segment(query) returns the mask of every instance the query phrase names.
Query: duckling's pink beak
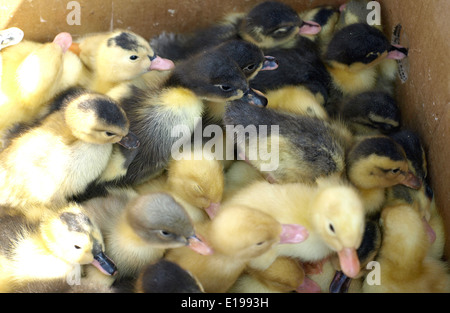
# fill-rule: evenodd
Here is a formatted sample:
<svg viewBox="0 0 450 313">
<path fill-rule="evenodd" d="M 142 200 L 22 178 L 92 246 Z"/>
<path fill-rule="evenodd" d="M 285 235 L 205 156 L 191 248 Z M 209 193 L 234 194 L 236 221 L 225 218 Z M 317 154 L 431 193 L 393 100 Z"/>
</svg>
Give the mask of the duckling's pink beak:
<svg viewBox="0 0 450 313">
<path fill-rule="evenodd" d="M 390 59 L 401 60 L 407 57 L 408 53 L 408 49 L 400 45 L 395 44 L 393 45 L 392 45 L 391 49 L 388 53 L 387 58 Z"/>
<path fill-rule="evenodd" d="M 106 255 L 102 252 L 100 252 L 94 256 L 94 260 L 90 263 L 93 265 L 98 269 L 104 274 L 109 275 L 116 275 L 117 273 L 117 268 L 113 261 Z"/>
<path fill-rule="evenodd" d="M 151 64 L 149 70 L 164 71 L 170 70 L 174 68 L 175 65 L 174 64 L 171 60 L 163 58 L 160 57 L 155 55 L 155 56 L 150 58 L 151 62 Z"/>
<path fill-rule="evenodd" d="M 209 255 L 213 254 L 213 250 L 211 247 L 207 245 L 201 236 L 197 234 L 192 236 L 188 238 L 188 247 L 194 251 L 202 255 Z"/>
<path fill-rule="evenodd" d="M 300 243 L 307 239 L 309 235 L 309 234 L 306 228 L 300 225 L 294 224 L 282 224 L 282 231 L 280 235 L 280 244 L 287 243 Z"/>
<path fill-rule="evenodd" d="M 55 43 L 60 46 L 64 54 L 72 45 L 72 38 L 71 34 L 66 32 L 62 32 L 57 35 L 56 36 L 53 41 L 53 43 Z"/>
<path fill-rule="evenodd" d="M 405 174 L 405 178 L 404 179 L 400 184 L 404 185 L 410 188 L 415 189 L 417 190 L 421 188 L 422 184 L 421 180 L 411 172 L 407 172 L 403 174 Z"/>
<path fill-rule="evenodd" d="M 301 27 L 300 26 L 299 34 L 304 35 L 314 35 L 318 34 L 321 30 L 321 25 L 315 22 L 311 21 L 304 21 Z"/>
<path fill-rule="evenodd" d="M 436 238 L 436 234 L 432 227 L 431 226 L 428 222 L 424 216 L 423 218 L 422 218 L 425 230 L 427 234 L 429 240 L 432 245 L 435 242 Z"/>
<path fill-rule="evenodd" d="M 210 219 L 213 219 L 217 214 L 220 208 L 220 203 L 214 203 L 212 202 L 205 210 L 208 215 Z"/>
<path fill-rule="evenodd" d="M 338 255 L 341 268 L 344 274 L 351 278 L 355 278 L 359 273 L 360 269 L 360 262 L 355 248 L 343 248 L 342 250 L 338 252 Z"/>
</svg>

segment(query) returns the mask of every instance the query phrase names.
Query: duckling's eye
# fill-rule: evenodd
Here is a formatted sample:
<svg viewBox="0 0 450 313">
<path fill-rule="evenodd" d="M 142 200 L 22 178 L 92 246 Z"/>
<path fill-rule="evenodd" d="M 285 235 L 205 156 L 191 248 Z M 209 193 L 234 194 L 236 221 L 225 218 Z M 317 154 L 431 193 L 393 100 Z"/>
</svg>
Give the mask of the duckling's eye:
<svg viewBox="0 0 450 313">
<path fill-rule="evenodd" d="M 400 170 L 399 168 L 395 168 L 397 169 L 393 169 L 392 168 L 391 173 L 396 174 L 397 174 L 401 171 Z"/>
<path fill-rule="evenodd" d="M 333 233 L 335 233 L 335 231 L 334 227 L 332 223 L 331 223 L 327 226 L 329 226 L 329 230 Z"/>
<path fill-rule="evenodd" d="M 160 233 L 163 237 L 167 237 L 171 236 L 171 233 L 167 231 L 163 230 L 161 230 Z"/>
<path fill-rule="evenodd" d="M 260 246 L 264 244 L 264 241 L 260 242 L 259 241 L 256 245 Z"/>
<path fill-rule="evenodd" d="M 137 60 L 139 57 L 136 55 L 132 55 L 128 58 L 130 58 L 130 60 Z"/>
<path fill-rule="evenodd" d="M 272 32 L 272 35 L 275 37 L 282 37 L 287 35 L 291 31 L 293 27 L 280 27 Z"/>
<path fill-rule="evenodd" d="M 81 247 L 77 245 L 74 245 L 74 248 L 77 249 L 81 249 Z"/>
<path fill-rule="evenodd" d="M 228 92 L 232 90 L 232 87 L 228 85 L 223 85 L 217 84 L 219 85 L 214 85 L 219 88 L 223 91 Z"/>
<path fill-rule="evenodd" d="M 243 69 L 245 72 L 250 72 L 254 70 L 255 70 L 256 66 L 256 64 L 251 64 L 247 66 Z"/>
<path fill-rule="evenodd" d="M 115 136 L 115 134 L 110 132 L 105 132 L 106 136 L 110 137 Z"/>
</svg>

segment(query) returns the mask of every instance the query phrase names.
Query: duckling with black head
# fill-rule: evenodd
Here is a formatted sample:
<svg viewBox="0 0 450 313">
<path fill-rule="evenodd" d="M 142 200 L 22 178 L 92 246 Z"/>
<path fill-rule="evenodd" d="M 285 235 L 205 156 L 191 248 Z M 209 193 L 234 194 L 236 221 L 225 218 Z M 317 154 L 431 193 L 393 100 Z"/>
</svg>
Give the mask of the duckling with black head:
<svg viewBox="0 0 450 313">
<path fill-rule="evenodd" d="M 102 235 L 97 225 L 83 209 L 77 203 L 70 203 L 66 206 L 57 210 L 41 208 L 42 215 L 38 221 L 30 221 L 24 216 L 20 214 L 9 215 L 3 214 L 0 220 L 2 236 L 0 242 L 0 288 L 2 292 L 12 292 L 31 283 L 44 283 L 55 280 L 70 283 L 70 279 L 81 279 L 82 270 L 81 266 L 91 264 L 95 266 L 98 272 L 105 276 L 115 275 L 117 271 L 115 264 L 105 253 L 105 247 Z M 80 277 L 75 277 L 77 272 Z"/>
<path fill-rule="evenodd" d="M 116 102 L 106 96 L 75 87 L 65 92 L 55 99 L 52 112 L 37 123 L 17 133 L 11 140 L 7 148 L 2 151 L 0 158 L 0 204 L 14 207 L 26 214 L 33 214 L 27 207 L 34 204 L 60 206 L 66 204 L 69 198 L 85 191 L 86 187 L 101 175 L 110 160 L 113 144 L 118 143 L 130 149 L 136 148 L 139 143 L 138 139 L 129 132 L 129 123 L 125 113 Z"/>
<path fill-rule="evenodd" d="M 125 92 L 116 96 L 124 109 L 130 121 L 130 129 L 139 139 L 141 143 L 139 150 L 128 168 L 127 173 L 120 183 L 131 184 L 139 184 L 162 173 L 172 156 L 172 149 L 178 149 L 186 142 L 190 142 L 195 127 L 201 120 L 205 101 L 222 104 L 223 102 L 241 98 L 248 93 L 249 88 L 247 79 L 235 61 L 218 51 L 210 50 L 194 56 L 178 64 L 160 88 L 143 90 L 133 86 L 125 86 Z"/>
</svg>

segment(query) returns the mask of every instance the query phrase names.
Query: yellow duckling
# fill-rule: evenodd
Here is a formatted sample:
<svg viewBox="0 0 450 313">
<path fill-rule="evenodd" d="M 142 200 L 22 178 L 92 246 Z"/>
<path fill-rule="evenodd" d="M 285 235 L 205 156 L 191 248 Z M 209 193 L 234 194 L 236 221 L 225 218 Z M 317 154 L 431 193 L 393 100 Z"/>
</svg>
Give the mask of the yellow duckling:
<svg viewBox="0 0 450 313">
<path fill-rule="evenodd" d="M 72 42 L 72 36 L 68 33 L 60 33 L 54 38 L 53 42 L 41 43 L 25 40 L 17 44 L 4 48 L 1 52 L 2 69 L 0 95 L 0 134 L 2 135 L 16 123 L 29 123 L 43 115 L 48 109 L 48 102 L 59 93 L 68 88 L 77 85 L 82 76 L 82 64 L 79 58 L 68 49 Z"/>
<path fill-rule="evenodd" d="M 365 222 L 363 205 L 360 197 L 356 189 L 338 179 L 319 179 L 317 187 L 300 183 L 280 184 L 271 184 L 267 182 L 256 182 L 247 188 L 243 189 L 224 204 L 221 210 L 226 210 L 227 205 L 236 205 L 247 206 L 264 212 L 272 216 L 281 223 L 292 223 L 302 225 L 306 228 L 309 234 L 308 238 L 300 244 L 293 244 L 288 246 L 280 245 L 275 248 L 275 256 L 287 256 L 298 258 L 303 262 L 319 262 L 334 253 L 338 254 L 341 268 L 349 277 L 354 277 L 359 273 L 360 265 L 356 251 L 360 244 L 363 236 Z M 268 254 L 257 260 L 253 260 L 250 265 L 263 269 L 267 268 L 275 259 Z"/>
<path fill-rule="evenodd" d="M 112 32 L 108 32 L 88 35 L 80 40 L 77 44 L 80 58 L 87 69 L 88 74 L 83 86 L 97 92 L 106 93 L 114 87 L 121 83 L 133 80 L 151 71 L 169 71 L 175 66 L 171 60 L 164 59 L 156 55 L 147 41 L 137 34 L 127 30 L 121 30 L 119 29 Z"/>
<path fill-rule="evenodd" d="M 85 191 L 86 187 L 100 176 L 106 167 L 110 159 L 113 143 L 119 143 L 130 149 L 136 148 L 139 142 L 135 136 L 128 131 L 129 124 L 126 115 L 119 105 L 108 97 L 81 89 L 75 88 L 63 93 L 52 103 L 54 110 L 38 123 L 15 135 L 0 156 L 0 203 L 7 206 L 16 207 L 25 213 L 34 214 L 27 211 L 27 206 L 33 204 L 52 205 L 59 206 L 67 203 L 67 199 Z"/>
<path fill-rule="evenodd" d="M 198 279 L 207 293 L 216 292 L 226 292 L 235 282 L 242 273 L 250 260 L 270 250 L 273 246 L 283 243 L 290 243 L 303 241 L 307 235 L 304 228 L 298 225 L 282 225 L 267 214 L 244 206 L 237 206 L 219 210 L 213 220 L 196 225 L 199 233 L 206 239 L 215 253 L 206 256 L 193 253 L 189 249 L 181 248 L 168 251 L 165 258 L 178 264 Z"/>
<path fill-rule="evenodd" d="M 379 283 L 375 283 L 366 281 L 363 285 L 363 292 L 402 293 L 434 293 L 441 292 L 448 293 L 450 290 L 450 277 L 448 273 L 448 265 L 440 260 L 427 256 L 428 251 L 431 243 L 425 230 L 422 219 L 417 211 L 406 205 L 396 205 L 383 208 L 381 215 L 382 220 L 383 242 L 378 256 L 376 260 L 379 264 L 380 269 L 379 274 Z"/>
<path fill-rule="evenodd" d="M 63 281 L 67 284 L 74 283 L 80 279 L 82 271 L 80 266 L 86 264 L 93 264 L 102 276 L 113 275 L 117 272 L 115 265 L 104 253 L 105 249 L 101 232 L 97 225 L 85 212 L 80 206 L 75 203 L 71 203 L 65 207 L 56 211 L 42 209 L 43 214 L 38 222 L 31 222 L 21 215 L 2 215 L 0 221 L 2 232 L 0 262 L 0 291 L 5 292 L 12 292 L 31 283 L 44 283 L 51 280 Z"/>
</svg>

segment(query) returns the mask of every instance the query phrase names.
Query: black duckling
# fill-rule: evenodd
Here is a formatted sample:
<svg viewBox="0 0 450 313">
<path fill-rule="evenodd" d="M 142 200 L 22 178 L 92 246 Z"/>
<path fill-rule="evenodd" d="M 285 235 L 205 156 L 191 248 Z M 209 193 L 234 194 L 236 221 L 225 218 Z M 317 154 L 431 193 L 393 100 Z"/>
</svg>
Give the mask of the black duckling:
<svg viewBox="0 0 450 313">
<path fill-rule="evenodd" d="M 318 177 L 335 174 L 340 175 L 344 170 L 344 146 L 331 125 L 327 122 L 313 117 L 286 113 L 271 109 L 248 105 L 240 101 L 236 101 L 228 105 L 224 119 L 227 129 L 227 135 L 236 141 L 240 158 L 249 162 L 266 175 L 269 181 L 282 183 L 293 182 L 301 182 L 314 183 Z"/>
<path fill-rule="evenodd" d="M 401 122 L 401 113 L 396 101 L 389 93 L 381 91 L 367 91 L 345 99 L 341 104 L 339 110 L 339 116 L 345 122 L 347 126 L 354 135 L 374 135 L 381 134 L 388 135 L 398 130 Z"/>
<path fill-rule="evenodd" d="M 89 269 L 87 275 L 89 281 L 103 283 L 111 287 L 114 279 L 118 282 L 124 279 L 135 279 L 143 268 L 150 262 L 155 262 L 163 257 L 166 249 L 186 246 L 197 253 L 210 254 L 211 250 L 206 244 L 197 237 L 193 224 L 185 209 L 168 194 L 164 193 L 152 193 L 140 195 L 131 189 L 112 190 L 107 197 L 95 198 L 81 204 L 101 229 L 105 242 L 106 252 L 114 259 L 118 269 L 118 274 L 114 277 L 104 277 Z"/>
<path fill-rule="evenodd" d="M 300 33 L 306 33 L 313 34 L 320 31 L 320 26 L 316 23 L 302 21 L 296 12 L 289 6 L 283 3 L 275 1 L 265 1 L 252 8 L 248 13 L 234 14 L 227 15 L 222 21 L 203 29 L 198 30 L 190 34 L 170 34 L 164 33 L 150 41 L 151 45 L 159 55 L 175 61 L 181 60 L 200 51 L 220 44 L 227 40 L 236 39 L 243 39 L 255 44 L 261 48 L 268 48 L 289 46 L 293 43 Z"/>
<path fill-rule="evenodd" d="M 335 33 L 329 44 L 323 57 L 325 64 L 333 79 L 334 92 L 344 96 L 350 96 L 376 88 L 379 75 L 378 70 L 376 65 L 385 59 L 401 59 L 407 57 L 407 49 L 400 46 L 393 46 L 381 31 L 364 23 L 356 23 L 345 27 Z M 327 110 L 334 112 L 332 107 Z"/>
<path fill-rule="evenodd" d="M 130 129 L 139 139 L 141 143 L 136 155 L 128 168 L 126 175 L 119 183 L 138 184 L 158 175 L 163 171 L 171 157 L 171 153 L 174 143 L 184 140 L 189 140 L 203 113 L 205 101 L 220 103 L 241 98 L 248 93 L 249 88 L 247 80 L 241 70 L 233 60 L 220 52 L 214 50 L 210 50 L 192 57 L 178 64 L 164 83 L 160 88 L 143 90 L 133 86 L 125 88 L 125 94 L 119 100 L 130 121 Z M 179 131 L 174 133 L 177 126 Z M 179 132 L 183 132 L 181 139 Z"/>
<path fill-rule="evenodd" d="M 54 100 L 52 112 L 32 126 L 23 128 L 10 139 L 10 143 L 0 155 L 0 204 L 15 207 L 26 213 L 28 205 L 33 204 L 52 205 L 59 206 L 65 204 L 69 198 L 84 191 L 88 185 L 99 177 L 107 166 L 111 156 L 113 144 L 118 143 L 129 149 L 138 147 L 139 141 L 129 130 L 129 123 L 125 113 L 118 104 L 109 97 L 82 89 L 74 88 L 65 92 Z"/>
<path fill-rule="evenodd" d="M 407 157 L 403 148 L 390 137 L 380 135 L 378 136 L 364 136 L 358 139 L 348 152 L 346 158 L 346 171 L 349 181 L 358 188 L 360 192 L 365 205 L 366 213 L 370 215 L 378 213 L 386 200 L 386 188 L 400 184 L 404 185 L 410 188 L 419 189 L 422 185 L 421 180 L 410 170 Z"/>
<path fill-rule="evenodd" d="M 139 275 L 139 276 L 136 282 L 134 291 L 138 293 L 203 293 L 204 290 L 201 284 L 194 276 L 174 262 L 164 259 L 162 259 L 157 262 L 146 266 Z"/>
<path fill-rule="evenodd" d="M 117 270 L 112 260 L 104 254 L 105 248 L 102 235 L 97 225 L 80 206 L 75 203 L 71 203 L 65 207 L 56 211 L 42 208 L 39 221 L 28 221 L 22 214 L 10 215 L 3 214 L 0 218 L 1 229 L 0 252 L 0 288 L 2 292 L 10 292 L 27 284 L 43 282 L 50 280 L 56 280 L 68 283 L 73 280 L 81 279 L 81 266 L 85 264 L 91 264 L 95 266 L 97 272 L 104 276 L 115 275 Z M 80 277 L 72 277 L 79 273 Z"/>
</svg>

